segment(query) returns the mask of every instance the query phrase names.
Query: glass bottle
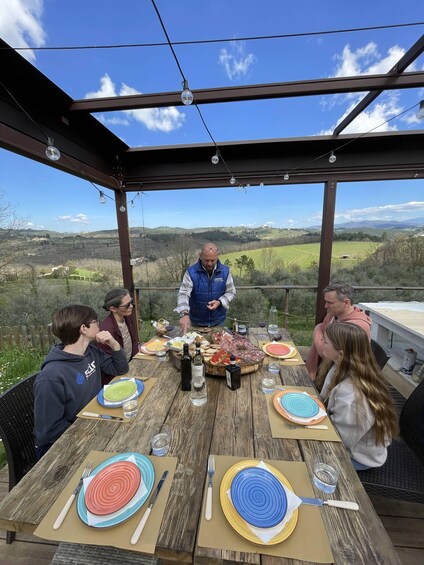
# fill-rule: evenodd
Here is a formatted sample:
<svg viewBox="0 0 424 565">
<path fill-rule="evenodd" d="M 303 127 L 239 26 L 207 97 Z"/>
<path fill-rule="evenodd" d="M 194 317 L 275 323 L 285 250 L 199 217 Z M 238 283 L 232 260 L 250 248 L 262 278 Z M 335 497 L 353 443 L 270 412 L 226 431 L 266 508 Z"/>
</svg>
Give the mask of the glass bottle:
<svg viewBox="0 0 424 565">
<path fill-rule="evenodd" d="M 232 331 L 235 333 L 238 333 L 238 330 L 239 326 L 236 318 L 234 318 L 232 327 Z"/>
<path fill-rule="evenodd" d="M 189 348 L 188 343 L 184 343 L 183 348 L 183 354 L 181 360 L 181 391 L 191 391 L 192 366 L 192 359 L 189 353 Z"/>
<path fill-rule="evenodd" d="M 204 405 L 207 401 L 207 391 L 205 375 L 205 367 L 201 353 L 200 346 L 200 340 L 196 339 L 196 351 L 193 357 L 191 367 L 192 372 L 191 389 L 191 402 L 196 406 Z"/>
<path fill-rule="evenodd" d="M 278 320 L 278 312 L 275 306 L 271 306 L 269 313 L 268 327 L 267 329 L 270 336 L 270 337 L 277 336 L 279 333 Z"/>
<path fill-rule="evenodd" d="M 240 388 L 241 384 L 241 370 L 240 366 L 236 364 L 234 355 L 230 355 L 230 365 L 226 369 L 226 374 L 227 386 L 232 390 L 236 390 Z"/>
</svg>

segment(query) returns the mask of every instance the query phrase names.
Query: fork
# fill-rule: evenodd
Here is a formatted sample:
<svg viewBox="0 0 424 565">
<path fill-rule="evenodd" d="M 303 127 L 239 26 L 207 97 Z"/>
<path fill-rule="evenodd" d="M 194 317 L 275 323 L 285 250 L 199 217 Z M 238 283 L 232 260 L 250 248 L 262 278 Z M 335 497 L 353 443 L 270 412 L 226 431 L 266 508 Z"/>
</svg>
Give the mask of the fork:
<svg viewBox="0 0 424 565">
<path fill-rule="evenodd" d="M 209 455 L 208 464 L 208 468 L 209 482 L 208 486 L 207 495 L 205 515 L 205 520 L 211 520 L 212 516 L 212 479 L 215 472 L 215 460 L 214 455 Z"/>
<path fill-rule="evenodd" d="M 324 430 L 328 430 L 328 426 L 326 425 L 304 425 L 306 426 L 300 425 L 288 425 L 287 423 L 287 427 L 294 430 L 297 429 L 304 428 L 311 429 Z"/>
<path fill-rule="evenodd" d="M 53 529 L 58 529 L 62 524 L 73 502 L 81 488 L 83 484 L 83 480 L 89 476 L 91 472 L 93 464 L 91 461 L 88 461 L 79 481 L 77 486 L 69 498 L 53 525 Z"/>
</svg>

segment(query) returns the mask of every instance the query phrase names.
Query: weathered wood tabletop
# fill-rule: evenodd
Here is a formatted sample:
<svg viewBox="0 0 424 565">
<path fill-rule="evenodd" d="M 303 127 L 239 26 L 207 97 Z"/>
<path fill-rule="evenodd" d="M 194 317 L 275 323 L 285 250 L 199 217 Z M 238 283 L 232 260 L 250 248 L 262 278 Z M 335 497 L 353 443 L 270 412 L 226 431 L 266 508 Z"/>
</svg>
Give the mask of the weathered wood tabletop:
<svg viewBox="0 0 424 565">
<path fill-rule="evenodd" d="M 262 370 L 243 377 L 241 389 L 234 393 L 227 386 L 224 378 L 207 378 L 208 402 L 202 407 L 194 407 L 190 401 L 190 394 L 180 391 L 180 375 L 168 360 L 160 362 L 154 361 L 131 360 L 130 375 L 157 378 L 157 382 L 149 394 L 149 401 L 141 404 L 138 416 L 130 425 L 96 420 L 78 419 L 0 504 L 0 528 L 22 532 L 33 532 L 83 460 L 92 449 L 113 452 L 133 451 L 150 454 L 150 439 L 155 428 L 165 422 L 172 427 L 170 455 L 179 459 L 157 544 L 156 555 L 165 561 L 208 563 L 297 564 L 302 562 L 286 559 L 276 558 L 258 553 L 250 554 L 203 548 L 196 544 L 209 453 L 273 460 L 305 461 L 309 471 L 313 455 L 324 445 L 339 463 L 341 470 L 338 486 L 339 499 L 358 501 L 360 512 L 342 512 L 332 508 L 322 514 L 336 563 L 391 564 L 400 563 L 393 545 L 360 482 L 342 443 L 272 438 L 264 396 L 260 389 Z M 282 385 L 311 385 L 304 366 L 285 366 L 281 368 Z M 261 329 L 251 329 L 248 334 L 252 342 L 263 338 Z"/>
</svg>

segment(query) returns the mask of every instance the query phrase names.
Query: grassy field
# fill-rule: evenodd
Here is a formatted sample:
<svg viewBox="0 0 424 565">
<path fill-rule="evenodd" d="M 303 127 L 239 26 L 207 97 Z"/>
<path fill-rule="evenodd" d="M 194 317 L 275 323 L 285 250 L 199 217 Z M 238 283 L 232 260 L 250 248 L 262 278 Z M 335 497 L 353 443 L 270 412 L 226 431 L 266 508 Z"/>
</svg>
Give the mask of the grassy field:
<svg viewBox="0 0 424 565">
<path fill-rule="evenodd" d="M 260 249 L 235 253 L 224 254 L 219 257 L 222 262 L 229 259 L 234 267 L 235 260 L 242 255 L 246 255 L 254 261 L 255 267 L 265 271 L 271 271 L 277 266 L 291 267 L 296 265 L 302 269 L 306 269 L 313 263 L 319 263 L 320 243 L 310 243 L 312 244 L 294 245 Z M 362 260 L 375 251 L 379 245 L 374 242 L 341 242 L 333 242 L 332 261 L 333 266 L 338 266 L 343 265 L 350 266 L 359 261 Z"/>
</svg>

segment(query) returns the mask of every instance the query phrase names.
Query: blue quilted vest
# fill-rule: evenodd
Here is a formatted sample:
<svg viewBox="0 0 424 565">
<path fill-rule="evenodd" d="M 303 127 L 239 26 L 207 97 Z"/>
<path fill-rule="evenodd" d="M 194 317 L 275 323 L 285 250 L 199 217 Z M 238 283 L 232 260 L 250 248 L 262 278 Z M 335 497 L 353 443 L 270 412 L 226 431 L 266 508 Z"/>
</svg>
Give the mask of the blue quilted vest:
<svg viewBox="0 0 424 565">
<path fill-rule="evenodd" d="M 199 260 L 196 264 L 190 266 L 188 269 L 189 274 L 193 283 L 193 288 L 189 302 L 190 308 L 190 318 L 193 325 L 206 326 L 214 326 L 223 324 L 226 317 L 226 309 L 221 305 L 217 310 L 212 311 L 207 308 L 207 303 L 212 300 L 217 300 L 225 293 L 226 283 L 229 273 L 229 268 L 218 260 L 214 272 L 210 278 L 208 272 L 204 269 Z"/>
</svg>

